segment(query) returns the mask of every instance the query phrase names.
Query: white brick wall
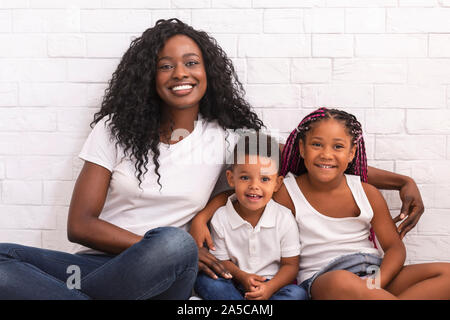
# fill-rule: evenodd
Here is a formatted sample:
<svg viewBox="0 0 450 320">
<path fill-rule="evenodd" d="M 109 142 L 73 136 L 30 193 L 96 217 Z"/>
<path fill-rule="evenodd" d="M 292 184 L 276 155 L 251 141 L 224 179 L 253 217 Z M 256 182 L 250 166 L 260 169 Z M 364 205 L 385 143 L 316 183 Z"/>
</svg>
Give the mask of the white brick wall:
<svg viewBox="0 0 450 320">
<path fill-rule="evenodd" d="M 13 242 L 61 250 L 68 250 L 70 245 L 66 239 L 67 210 L 74 182 L 82 165 L 77 155 L 90 129 L 89 124 L 100 103 L 106 84 L 130 41 L 160 18 L 177 17 L 212 34 L 231 57 L 246 89 L 248 98 L 269 127 L 280 129 L 285 136 L 306 113 L 319 106 L 342 107 L 356 114 L 365 127 L 368 154 L 372 165 L 412 176 L 418 182 L 426 207 L 426 212 L 416 228 L 405 238 L 409 263 L 450 259 L 450 0 L 188 0 L 0 0 L 0 242 Z M 396 191 L 383 191 L 393 215 L 397 215 L 401 205 Z"/>
</svg>

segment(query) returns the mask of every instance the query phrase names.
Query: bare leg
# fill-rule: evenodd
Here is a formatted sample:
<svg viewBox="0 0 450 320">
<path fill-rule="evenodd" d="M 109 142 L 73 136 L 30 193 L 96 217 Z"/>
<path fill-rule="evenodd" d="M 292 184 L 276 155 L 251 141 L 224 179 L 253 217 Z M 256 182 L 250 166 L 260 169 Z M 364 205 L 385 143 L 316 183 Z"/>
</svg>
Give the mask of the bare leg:
<svg viewBox="0 0 450 320">
<path fill-rule="evenodd" d="M 311 290 L 312 299 L 325 299 L 339 300 L 341 299 L 346 300 L 361 299 L 368 300 L 372 299 L 377 300 L 393 300 L 397 299 L 393 294 L 383 289 L 370 289 L 367 285 L 367 281 L 348 271 L 342 270 L 328 272 L 318 277 L 313 283 Z"/>
<path fill-rule="evenodd" d="M 401 299 L 450 299 L 450 263 L 428 263 L 424 264 L 411 265 L 403 267 L 399 274 L 393 279 L 385 289 Z"/>
</svg>

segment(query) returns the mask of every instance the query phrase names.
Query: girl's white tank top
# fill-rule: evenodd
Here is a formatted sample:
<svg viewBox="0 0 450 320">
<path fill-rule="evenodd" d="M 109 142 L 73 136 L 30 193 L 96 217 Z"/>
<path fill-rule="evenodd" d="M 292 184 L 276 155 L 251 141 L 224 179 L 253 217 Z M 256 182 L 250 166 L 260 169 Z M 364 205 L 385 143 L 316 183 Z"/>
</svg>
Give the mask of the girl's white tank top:
<svg viewBox="0 0 450 320">
<path fill-rule="evenodd" d="M 382 255 L 369 239 L 371 223 L 373 215 L 373 211 L 368 199 L 362 186 L 359 176 L 349 175 L 345 175 L 347 183 L 360 210 L 360 215 L 356 217 L 335 218 L 324 215 L 314 209 L 304 196 L 296 182 L 296 178 L 292 173 L 288 173 L 284 179 L 284 183 L 289 194 L 294 204 L 296 213 L 296 220 L 299 228 L 301 249 L 300 260 L 300 269 L 297 279 L 298 284 L 311 277 L 317 272 L 330 263 L 334 259 L 340 256 L 359 252 L 373 254 L 378 256 Z"/>
</svg>

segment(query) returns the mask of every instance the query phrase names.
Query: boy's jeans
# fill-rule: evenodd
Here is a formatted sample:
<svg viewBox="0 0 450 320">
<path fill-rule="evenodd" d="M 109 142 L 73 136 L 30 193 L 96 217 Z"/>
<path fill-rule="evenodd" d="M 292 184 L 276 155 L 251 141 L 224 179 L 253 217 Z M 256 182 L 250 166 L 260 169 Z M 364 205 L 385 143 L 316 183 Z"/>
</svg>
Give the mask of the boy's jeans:
<svg viewBox="0 0 450 320">
<path fill-rule="evenodd" d="M 141 241 L 132 246 L 117 256 L 81 254 L 73 254 L 12 244 L 0 243 L 0 299 L 69 299 L 73 300 L 98 299 L 188 299 L 197 275 L 198 259 L 197 247 L 191 236 L 186 232 L 178 228 L 170 227 L 164 227 L 149 230 Z M 77 271 L 80 280 L 77 284 Z"/>
<path fill-rule="evenodd" d="M 199 273 L 194 288 L 196 293 L 202 298 L 208 300 L 243 300 L 244 298 L 242 288 L 235 286 L 232 280 L 219 277 L 218 279 L 213 279 L 203 273 Z M 291 284 L 283 287 L 272 296 L 269 300 L 308 300 L 308 295 L 305 289 L 294 284 Z"/>
</svg>

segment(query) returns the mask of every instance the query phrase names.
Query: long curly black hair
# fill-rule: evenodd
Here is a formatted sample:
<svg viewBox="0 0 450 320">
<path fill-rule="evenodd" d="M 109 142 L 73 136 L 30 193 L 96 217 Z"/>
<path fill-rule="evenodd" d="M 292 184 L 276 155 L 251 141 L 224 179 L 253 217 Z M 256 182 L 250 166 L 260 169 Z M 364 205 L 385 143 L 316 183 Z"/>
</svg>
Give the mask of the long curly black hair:
<svg viewBox="0 0 450 320">
<path fill-rule="evenodd" d="M 264 126 L 262 122 L 252 110 L 250 105 L 244 98 L 245 91 L 238 78 L 232 63 L 215 40 L 205 32 L 197 30 L 177 19 L 157 20 L 154 27 L 148 29 L 139 37 L 133 40 L 129 48 L 122 58 L 110 81 L 101 105 L 100 111 L 95 114 L 91 127 L 98 123 L 106 115 L 109 127 L 118 144 L 123 147 L 126 156 L 130 155 L 135 162 L 136 176 L 140 185 L 146 172 L 150 154 L 155 165 L 155 173 L 158 177 L 157 182 L 161 187 L 158 158 L 160 154 L 158 147 L 160 142 L 160 128 L 163 102 L 156 92 L 157 55 L 170 37 L 179 34 L 186 35 L 197 43 L 202 52 L 207 79 L 207 90 L 200 102 L 199 107 L 200 113 L 206 121 L 217 121 L 220 126 L 225 129 L 234 129 L 245 128 L 257 130 Z"/>
</svg>

